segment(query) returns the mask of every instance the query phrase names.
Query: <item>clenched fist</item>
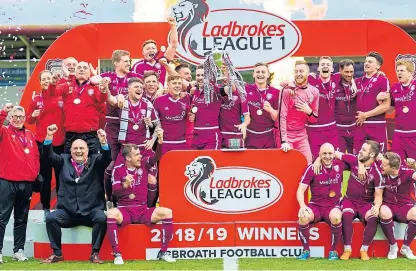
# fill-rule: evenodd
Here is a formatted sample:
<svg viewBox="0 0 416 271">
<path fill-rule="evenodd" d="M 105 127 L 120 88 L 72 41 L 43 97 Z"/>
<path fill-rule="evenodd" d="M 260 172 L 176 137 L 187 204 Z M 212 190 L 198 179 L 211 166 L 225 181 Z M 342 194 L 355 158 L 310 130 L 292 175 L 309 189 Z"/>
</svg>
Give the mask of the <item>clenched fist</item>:
<svg viewBox="0 0 416 271">
<path fill-rule="evenodd" d="M 55 124 L 53 124 L 47 127 L 47 135 L 48 137 L 52 137 L 56 132 L 58 129 L 57 125 Z"/>
<path fill-rule="evenodd" d="M 106 133 L 103 129 L 99 129 L 97 132 L 97 135 L 99 139 L 101 145 L 105 145 L 107 144 Z"/>
</svg>

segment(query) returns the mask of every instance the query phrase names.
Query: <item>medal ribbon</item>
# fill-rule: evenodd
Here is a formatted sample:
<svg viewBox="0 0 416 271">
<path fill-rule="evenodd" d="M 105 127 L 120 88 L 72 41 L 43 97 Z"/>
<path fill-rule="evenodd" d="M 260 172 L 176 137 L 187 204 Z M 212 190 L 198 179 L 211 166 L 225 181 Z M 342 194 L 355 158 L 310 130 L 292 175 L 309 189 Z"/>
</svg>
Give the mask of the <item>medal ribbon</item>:
<svg viewBox="0 0 416 271">
<path fill-rule="evenodd" d="M 328 177 L 328 181 L 330 180 L 333 175 L 333 171 L 334 165 L 331 165 L 331 170 L 329 172 L 326 170 L 328 169 L 323 166 L 323 170 L 325 175 Z M 331 184 L 329 184 L 329 188 L 328 197 L 331 191 L 334 191 L 337 195 L 337 191 L 334 190 L 336 189 L 332 189 L 333 187 L 333 185 Z"/>
<path fill-rule="evenodd" d="M 76 163 L 71 157 L 71 162 L 76 172 L 78 177 L 81 177 L 81 175 L 85 167 L 86 162 L 85 162 L 81 164 Z"/>
<path fill-rule="evenodd" d="M 137 106 L 133 106 L 129 99 L 129 111 L 131 112 L 132 116 L 133 117 L 129 119 L 135 124 L 138 124 L 140 121 L 140 116 L 141 100 Z"/>
<path fill-rule="evenodd" d="M 326 99 L 327 97 L 327 102 L 329 107 L 332 108 L 332 103 L 331 105 L 330 98 L 331 90 L 333 90 L 332 87 L 332 80 L 329 81 L 329 90 L 327 89 L 325 84 L 320 77 L 320 82 L 321 86 L 325 93 Z"/>
<path fill-rule="evenodd" d="M 128 170 L 127 166 L 126 169 L 126 175 L 125 177 L 129 176 L 127 175 L 132 175 L 133 177 L 133 179 L 135 182 L 138 177 L 138 171 L 136 168 L 133 173 L 134 174 L 131 174 L 132 172 Z"/>
<path fill-rule="evenodd" d="M 362 77 L 360 82 L 361 88 L 362 89 L 359 94 L 360 101 L 362 102 L 363 96 L 364 96 L 366 91 L 369 89 L 371 82 L 375 76 L 375 78 L 378 78 L 378 75 L 377 73 L 375 74 L 370 78 L 369 79 L 368 83 L 364 89 L 363 86 L 363 81 L 366 77 L 364 76 Z"/>
<path fill-rule="evenodd" d="M 127 74 L 126 74 L 121 83 L 121 85 L 119 79 L 121 79 L 121 78 L 117 76 L 117 85 L 118 83 L 117 92 L 118 94 L 122 94 L 124 95 L 128 93 L 124 93 L 123 89 L 124 90 L 126 88 L 127 84 Z"/>
<path fill-rule="evenodd" d="M 414 80 L 412 80 L 409 85 L 405 87 L 401 84 L 400 83 L 401 89 L 402 94 L 403 92 L 403 97 L 408 97 L 410 92 L 411 92 L 411 88 L 414 83 Z M 409 101 L 404 101 L 404 98 L 403 101 L 403 107 L 405 108 L 407 107 L 408 109 L 408 105 L 411 99 L 411 95 L 409 98 Z"/>
<path fill-rule="evenodd" d="M 20 136 L 19 130 L 11 126 L 9 126 L 12 131 L 13 131 L 16 136 L 20 141 L 25 149 L 27 148 L 28 144 L 26 133 L 25 129 L 23 127 L 23 131 L 21 131 L 22 136 L 21 134 Z"/>
<path fill-rule="evenodd" d="M 86 87 L 89 83 L 89 81 L 85 81 L 80 87 L 77 82 L 76 84 L 75 82 L 77 90 L 76 93 L 78 99 L 80 99 L 81 96 Z"/>
<path fill-rule="evenodd" d="M 265 91 L 264 89 L 263 94 L 260 90 L 257 85 L 255 85 L 256 89 L 256 90 L 258 93 L 260 97 L 260 104 L 261 102 L 259 109 L 262 110 L 263 110 L 264 103 L 266 99 L 265 96 L 267 96 L 267 93 L 269 89 L 269 87 L 267 84 Z"/>
</svg>

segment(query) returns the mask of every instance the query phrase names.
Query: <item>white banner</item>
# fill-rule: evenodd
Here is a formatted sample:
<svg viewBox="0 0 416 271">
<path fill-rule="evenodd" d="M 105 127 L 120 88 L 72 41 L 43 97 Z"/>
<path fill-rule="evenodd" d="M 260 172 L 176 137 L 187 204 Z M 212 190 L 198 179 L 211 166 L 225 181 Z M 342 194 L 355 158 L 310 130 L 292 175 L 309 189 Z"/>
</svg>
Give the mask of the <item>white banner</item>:
<svg viewBox="0 0 416 271">
<path fill-rule="evenodd" d="M 303 248 L 299 246 L 291 246 L 269 247 L 211 247 L 189 248 L 172 248 L 168 250 L 174 259 L 191 259 L 224 258 L 275 258 L 288 257 L 290 258 L 299 256 L 302 252 Z M 310 249 L 312 257 L 324 257 L 324 246 L 311 246 Z M 146 251 L 146 260 L 157 260 L 157 255 L 160 249 L 156 248 L 148 248 Z"/>
</svg>

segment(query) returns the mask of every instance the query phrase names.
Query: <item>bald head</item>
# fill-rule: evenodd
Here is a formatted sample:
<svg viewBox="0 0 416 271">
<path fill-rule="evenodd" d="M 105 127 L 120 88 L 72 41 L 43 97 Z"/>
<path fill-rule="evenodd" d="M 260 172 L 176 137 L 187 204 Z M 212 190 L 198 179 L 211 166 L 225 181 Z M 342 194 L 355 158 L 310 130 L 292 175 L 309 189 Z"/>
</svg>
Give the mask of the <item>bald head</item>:
<svg viewBox="0 0 416 271">
<path fill-rule="evenodd" d="M 335 151 L 334 146 L 330 143 L 324 143 L 320 148 L 320 153 L 326 152 L 330 152 L 329 151 L 334 153 Z"/>
<path fill-rule="evenodd" d="M 332 163 L 335 156 L 335 150 L 333 145 L 329 143 L 325 143 L 321 146 L 319 155 L 322 163 L 325 167 L 329 167 L 332 166 Z"/>
<path fill-rule="evenodd" d="M 88 148 L 87 144 L 84 140 L 80 139 L 74 140 L 71 146 L 71 156 L 74 161 L 78 163 L 82 163 L 86 161 L 88 157 Z"/>
</svg>

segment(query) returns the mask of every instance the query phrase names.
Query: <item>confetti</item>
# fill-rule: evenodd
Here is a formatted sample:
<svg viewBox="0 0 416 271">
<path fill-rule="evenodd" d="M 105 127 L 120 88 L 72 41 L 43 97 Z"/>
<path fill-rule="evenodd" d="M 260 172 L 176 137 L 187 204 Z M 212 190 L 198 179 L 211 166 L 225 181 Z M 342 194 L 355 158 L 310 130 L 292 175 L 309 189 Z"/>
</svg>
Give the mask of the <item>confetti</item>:
<svg viewBox="0 0 416 271">
<path fill-rule="evenodd" d="M 92 15 L 94 15 L 84 10 L 81 10 L 76 12 L 72 15 L 75 17 L 81 19 L 87 19 L 86 16 L 86 15 Z M 81 14 L 85 15 L 85 16 L 82 16 Z"/>
<path fill-rule="evenodd" d="M 35 41 L 35 39 L 32 39 L 32 43 L 36 42 Z"/>
<path fill-rule="evenodd" d="M 20 48 L 19 51 L 23 51 L 24 49 L 25 48 Z"/>
<path fill-rule="evenodd" d="M 42 40 L 44 40 L 44 36 L 41 36 Z"/>
</svg>

